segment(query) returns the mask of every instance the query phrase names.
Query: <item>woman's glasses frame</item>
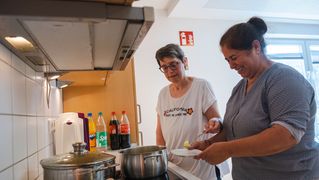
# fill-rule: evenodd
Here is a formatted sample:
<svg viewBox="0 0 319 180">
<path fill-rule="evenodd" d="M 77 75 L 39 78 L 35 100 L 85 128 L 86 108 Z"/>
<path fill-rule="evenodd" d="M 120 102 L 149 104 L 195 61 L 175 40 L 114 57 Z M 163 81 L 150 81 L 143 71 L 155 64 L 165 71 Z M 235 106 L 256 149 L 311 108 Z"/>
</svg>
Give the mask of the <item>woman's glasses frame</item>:
<svg viewBox="0 0 319 180">
<path fill-rule="evenodd" d="M 176 71 L 177 67 L 180 63 L 179 61 L 176 61 L 172 62 L 168 65 L 163 65 L 159 67 L 159 70 L 164 73 L 166 73 L 168 70 L 168 68 L 174 71 L 175 69 Z"/>
</svg>

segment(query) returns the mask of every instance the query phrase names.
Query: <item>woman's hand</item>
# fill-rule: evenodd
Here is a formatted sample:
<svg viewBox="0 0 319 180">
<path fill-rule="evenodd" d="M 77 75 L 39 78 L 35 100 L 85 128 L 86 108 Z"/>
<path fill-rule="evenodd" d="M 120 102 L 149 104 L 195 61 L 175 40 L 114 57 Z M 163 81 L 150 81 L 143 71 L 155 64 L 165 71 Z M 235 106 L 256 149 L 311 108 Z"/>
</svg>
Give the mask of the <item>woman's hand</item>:
<svg viewBox="0 0 319 180">
<path fill-rule="evenodd" d="M 220 120 L 220 118 L 219 118 L 213 117 L 215 118 L 211 118 L 205 126 L 205 128 L 204 132 L 207 133 L 219 133 L 222 129 L 222 124 Z"/>
<path fill-rule="evenodd" d="M 215 165 L 220 163 L 226 160 L 230 157 L 230 155 L 224 147 L 224 143 L 222 142 L 218 143 L 215 143 L 211 145 L 204 150 L 198 155 L 193 158 L 197 159 L 201 159 L 204 160 L 209 163 Z"/>
<path fill-rule="evenodd" d="M 205 141 L 197 141 L 193 142 L 190 146 L 191 147 L 188 147 L 189 150 L 196 149 L 198 149 L 202 151 L 208 147 L 209 145 L 210 144 Z"/>
</svg>

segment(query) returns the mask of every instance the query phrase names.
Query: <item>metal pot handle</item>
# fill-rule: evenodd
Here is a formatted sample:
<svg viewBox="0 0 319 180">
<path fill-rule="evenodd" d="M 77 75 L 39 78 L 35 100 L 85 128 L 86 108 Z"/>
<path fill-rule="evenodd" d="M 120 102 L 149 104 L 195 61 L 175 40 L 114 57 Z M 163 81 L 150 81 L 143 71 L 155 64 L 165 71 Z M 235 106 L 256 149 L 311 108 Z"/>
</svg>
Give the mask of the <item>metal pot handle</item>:
<svg viewBox="0 0 319 180">
<path fill-rule="evenodd" d="M 92 171 L 95 172 L 106 170 L 109 168 L 115 167 L 121 165 L 117 163 L 111 165 L 107 165 L 105 168 L 105 166 L 97 169 L 95 170 Z"/>
</svg>

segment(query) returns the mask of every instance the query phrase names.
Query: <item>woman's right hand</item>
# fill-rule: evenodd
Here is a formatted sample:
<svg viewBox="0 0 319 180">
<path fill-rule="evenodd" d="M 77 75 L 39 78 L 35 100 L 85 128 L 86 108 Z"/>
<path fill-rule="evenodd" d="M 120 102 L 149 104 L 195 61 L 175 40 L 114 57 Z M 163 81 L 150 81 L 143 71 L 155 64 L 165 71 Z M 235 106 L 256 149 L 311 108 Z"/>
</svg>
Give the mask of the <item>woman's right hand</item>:
<svg viewBox="0 0 319 180">
<path fill-rule="evenodd" d="M 210 144 L 205 141 L 196 141 L 192 143 L 191 143 L 190 147 L 187 149 L 191 150 L 194 149 L 198 149 L 202 151 L 207 148 Z"/>
</svg>

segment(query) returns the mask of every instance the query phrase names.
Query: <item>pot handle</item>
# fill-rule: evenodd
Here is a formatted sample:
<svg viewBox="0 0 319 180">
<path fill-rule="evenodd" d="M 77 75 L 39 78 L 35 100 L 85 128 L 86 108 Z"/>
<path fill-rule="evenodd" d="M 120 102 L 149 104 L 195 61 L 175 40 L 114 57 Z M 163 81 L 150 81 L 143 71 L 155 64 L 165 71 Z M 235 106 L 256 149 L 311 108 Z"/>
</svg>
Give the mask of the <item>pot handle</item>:
<svg viewBox="0 0 319 180">
<path fill-rule="evenodd" d="M 158 158 L 163 155 L 161 154 L 157 154 L 159 155 L 152 155 L 146 156 L 144 157 L 144 161 L 149 158 L 156 158 L 157 162 L 158 160 Z"/>
<path fill-rule="evenodd" d="M 115 167 L 121 165 L 117 163 L 114 164 L 110 165 L 105 166 L 107 167 L 102 167 L 95 170 L 92 171 L 95 172 L 106 170 L 109 168 Z"/>
</svg>

